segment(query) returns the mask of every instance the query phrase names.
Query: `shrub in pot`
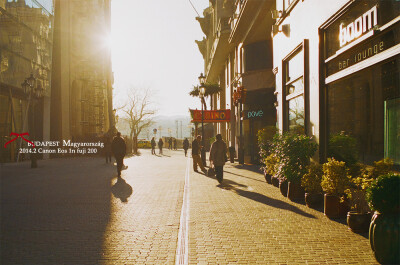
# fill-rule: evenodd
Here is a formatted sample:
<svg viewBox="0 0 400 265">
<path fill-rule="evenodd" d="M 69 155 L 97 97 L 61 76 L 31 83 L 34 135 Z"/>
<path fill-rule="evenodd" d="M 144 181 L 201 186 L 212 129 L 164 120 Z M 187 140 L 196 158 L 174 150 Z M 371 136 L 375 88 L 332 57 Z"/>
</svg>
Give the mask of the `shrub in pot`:
<svg viewBox="0 0 400 265">
<path fill-rule="evenodd" d="M 322 165 L 318 163 L 314 162 L 307 167 L 307 173 L 303 175 L 301 180 L 301 184 L 305 191 L 305 201 L 307 206 L 313 208 L 321 206 L 323 201 L 323 197 L 321 183 L 322 176 L 323 174 Z"/>
<path fill-rule="evenodd" d="M 287 197 L 288 191 L 288 182 L 286 178 L 280 178 L 279 181 L 279 187 L 280 191 L 283 196 Z"/>
<path fill-rule="evenodd" d="M 365 197 L 366 189 L 368 187 L 369 181 L 365 165 L 360 164 L 356 166 L 359 170 L 359 174 L 351 177 L 349 183 L 349 188 L 345 190 L 346 195 L 349 200 L 351 210 L 347 214 L 347 223 L 350 229 L 355 232 L 364 232 L 368 231 L 369 226 L 371 219 L 371 212 Z"/>
<path fill-rule="evenodd" d="M 267 183 L 271 183 L 271 177 L 275 174 L 273 173 L 274 161 L 276 160 L 274 156 L 271 156 L 273 153 L 271 142 L 274 136 L 277 132 L 277 128 L 274 126 L 267 126 L 257 132 L 257 139 L 259 150 L 259 154 L 264 171 L 264 176 L 267 182 Z"/>
<path fill-rule="evenodd" d="M 321 183 L 322 188 L 325 193 L 324 198 L 324 214 L 329 218 L 336 218 L 345 217 L 348 211 L 348 204 L 347 199 L 345 196 L 345 191 L 349 186 L 349 182 L 350 178 L 348 174 L 348 170 L 344 161 L 338 161 L 333 158 L 328 158 L 328 162 L 323 164 L 323 173 Z"/>
<path fill-rule="evenodd" d="M 310 163 L 310 159 L 314 154 L 318 147 L 317 143 L 313 142 L 311 138 L 305 135 L 294 134 L 289 132 L 274 137 L 273 146 L 275 153 L 279 160 L 279 165 L 277 168 L 276 174 L 282 179 L 283 178 L 287 179 L 288 183 L 288 198 L 292 200 L 304 199 L 304 191 L 301 186 L 301 179 L 303 175 L 307 173 L 307 167 Z"/>
<path fill-rule="evenodd" d="M 369 231 L 369 236 L 371 247 L 374 252 L 375 257 L 377 261 L 383 264 L 400 264 L 400 179 L 400 175 L 391 173 L 379 177 L 371 183 L 371 185 L 367 190 L 367 199 L 371 207 L 375 212 L 372 218 Z"/>
<path fill-rule="evenodd" d="M 276 172 L 275 168 L 278 163 L 278 160 L 275 154 L 273 153 L 272 153 L 265 158 L 264 163 L 264 175 L 267 182 L 267 183 L 271 184 L 272 180 L 271 181 L 273 175 L 274 176 Z"/>
</svg>

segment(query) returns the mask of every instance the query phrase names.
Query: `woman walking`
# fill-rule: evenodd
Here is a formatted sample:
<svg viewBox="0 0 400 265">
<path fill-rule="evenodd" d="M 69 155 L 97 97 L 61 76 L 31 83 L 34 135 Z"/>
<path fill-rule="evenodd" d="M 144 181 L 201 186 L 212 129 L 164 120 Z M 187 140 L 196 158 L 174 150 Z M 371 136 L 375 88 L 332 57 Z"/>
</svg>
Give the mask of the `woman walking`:
<svg viewBox="0 0 400 265">
<path fill-rule="evenodd" d="M 156 142 L 154 136 L 151 141 L 152 155 L 156 155 L 155 150 L 156 146 Z"/>
<path fill-rule="evenodd" d="M 222 135 L 217 133 L 216 137 L 216 141 L 212 144 L 209 158 L 210 162 L 214 165 L 215 169 L 216 177 L 219 183 L 222 183 L 223 179 L 223 166 L 224 166 L 227 159 L 226 152 L 227 154 L 227 148 L 226 144 L 222 139 Z"/>
<path fill-rule="evenodd" d="M 158 143 L 159 151 L 160 156 L 162 154 L 163 142 L 162 138 L 160 138 Z"/>
</svg>

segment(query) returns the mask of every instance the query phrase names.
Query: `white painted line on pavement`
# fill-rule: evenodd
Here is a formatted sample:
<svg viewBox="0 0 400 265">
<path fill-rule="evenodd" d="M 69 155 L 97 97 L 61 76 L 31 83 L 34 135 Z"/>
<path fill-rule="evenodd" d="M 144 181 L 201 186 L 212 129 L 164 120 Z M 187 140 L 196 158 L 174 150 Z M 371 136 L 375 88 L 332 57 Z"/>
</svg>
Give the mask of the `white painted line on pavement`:
<svg viewBox="0 0 400 265">
<path fill-rule="evenodd" d="M 190 206 L 189 189 L 190 155 L 187 160 L 187 164 L 186 168 L 184 188 L 182 208 L 181 212 L 179 229 L 178 236 L 178 244 L 176 254 L 175 265 L 188 265 L 188 254 L 189 248 L 188 250 L 189 237 L 188 239 L 189 233 L 189 204 Z"/>
</svg>

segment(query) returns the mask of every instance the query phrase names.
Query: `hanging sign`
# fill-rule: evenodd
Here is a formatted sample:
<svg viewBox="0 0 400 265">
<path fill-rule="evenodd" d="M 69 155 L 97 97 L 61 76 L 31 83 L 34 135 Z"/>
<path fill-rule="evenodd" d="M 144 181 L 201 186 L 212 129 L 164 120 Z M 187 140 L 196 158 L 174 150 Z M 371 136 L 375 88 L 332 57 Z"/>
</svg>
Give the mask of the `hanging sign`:
<svg viewBox="0 0 400 265">
<path fill-rule="evenodd" d="M 228 110 L 205 110 L 203 115 L 203 121 L 204 123 L 225 122 L 229 122 L 230 120 L 230 109 L 226 109 Z M 192 122 L 202 122 L 202 111 L 200 110 L 190 110 L 192 118 Z"/>
</svg>

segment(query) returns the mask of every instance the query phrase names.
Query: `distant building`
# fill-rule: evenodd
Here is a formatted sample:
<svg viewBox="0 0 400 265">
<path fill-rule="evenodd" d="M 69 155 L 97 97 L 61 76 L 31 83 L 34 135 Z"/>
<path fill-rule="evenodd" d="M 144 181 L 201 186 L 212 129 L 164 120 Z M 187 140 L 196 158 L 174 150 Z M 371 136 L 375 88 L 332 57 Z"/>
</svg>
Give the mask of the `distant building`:
<svg viewBox="0 0 400 265">
<path fill-rule="evenodd" d="M 15 137 L 10 137 L 10 132 L 19 133 L 28 132 L 30 139 L 39 140 L 50 140 L 50 105 L 52 66 L 53 28 L 53 0 L 40 0 L 32 1 L 18 0 L 12 1 L 0 0 L 0 136 L 1 154 L 0 161 L 16 161 L 18 148 L 20 144 L 19 140 L 4 148 L 4 144 Z M 32 74 L 36 79 L 34 88 L 41 88 L 45 91 L 42 97 L 29 101 L 29 96 L 24 93 L 21 84 Z M 25 142 L 21 141 L 23 147 Z"/>
<path fill-rule="evenodd" d="M 67 1 L 55 0 L 55 19 L 53 63 L 51 122 L 51 136 L 52 140 L 69 139 L 88 139 L 102 135 L 114 126 L 114 120 L 112 104 L 112 92 L 113 76 L 111 68 L 111 60 L 110 47 L 106 45 L 106 39 L 110 34 L 110 19 L 111 11 L 110 0 L 71 0 Z"/>
<path fill-rule="evenodd" d="M 206 37 L 201 41 L 197 41 L 200 51 L 203 55 L 205 64 L 205 75 L 208 83 L 218 83 L 222 88 L 222 92 L 212 97 L 210 102 L 213 109 L 231 109 L 231 122 L 227 124 L 221 123 L 215 124 L 215 133 L 221 133 L 230 146 L 234 146 L 240 160 L 247 162 L 258 162 L 257 132 L 264 127 L 276 125 L 276 111 L 274 106 L 275 98 L 274 92 L 275 88 L 275 80 L 272 70 L 272 40 L 270 32 L 273 22 L 270 11 L 275 7 L 274 1 L 261 1 L 243 0 L 231 1 L 215 0 L 210 2 L 210 6 L 204 10 L 204 18 L 197 18 Z"/>
</svg>

